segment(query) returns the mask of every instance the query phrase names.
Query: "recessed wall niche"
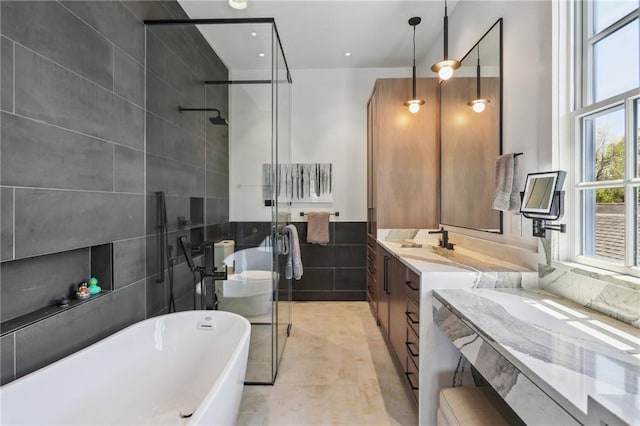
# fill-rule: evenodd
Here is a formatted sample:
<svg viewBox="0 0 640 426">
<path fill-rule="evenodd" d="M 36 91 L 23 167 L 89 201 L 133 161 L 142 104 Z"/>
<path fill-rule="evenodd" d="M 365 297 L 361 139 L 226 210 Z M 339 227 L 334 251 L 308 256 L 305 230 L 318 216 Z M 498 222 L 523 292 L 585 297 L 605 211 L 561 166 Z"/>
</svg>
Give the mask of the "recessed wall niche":
<svg viewBox="0 0 640 426">
<path fill-rule="evenodd" d="M 2 336 L 83 303 L 90 302 L 96 298 L 113 290 L 113 243 L 106 244 L 2 263 L 2 272 L 3 284 L 0 290 L 1 301 L 0 318 L 0 332 Z M 76 300 L 74 295 L 79 283 L 86 281 L 92 277 L 97 278 L 102 292 L 85 300 Z M 65 307 L 57 306 L 63 297 L 69 299 L 69 305 Z"/>
</svg>

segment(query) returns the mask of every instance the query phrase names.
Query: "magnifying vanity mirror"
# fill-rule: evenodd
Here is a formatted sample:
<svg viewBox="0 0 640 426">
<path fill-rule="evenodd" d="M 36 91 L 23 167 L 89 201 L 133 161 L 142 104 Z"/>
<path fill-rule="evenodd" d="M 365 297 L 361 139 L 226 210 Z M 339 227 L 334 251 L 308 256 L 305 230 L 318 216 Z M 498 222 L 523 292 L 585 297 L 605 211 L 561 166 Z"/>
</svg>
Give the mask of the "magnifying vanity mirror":
<svg viewBox="0 0 640 426">
<path fill-rule="evenodd" d="M 462 66 L 456 73 L 455 78 L 441 82 L 441 224 L 502 234 L 502 213 L 491 208 L 493 199 L 495 170 L 495 160 L 502 152 L 502 19 L 499 19 L 462 59 Z"/>
</svg>

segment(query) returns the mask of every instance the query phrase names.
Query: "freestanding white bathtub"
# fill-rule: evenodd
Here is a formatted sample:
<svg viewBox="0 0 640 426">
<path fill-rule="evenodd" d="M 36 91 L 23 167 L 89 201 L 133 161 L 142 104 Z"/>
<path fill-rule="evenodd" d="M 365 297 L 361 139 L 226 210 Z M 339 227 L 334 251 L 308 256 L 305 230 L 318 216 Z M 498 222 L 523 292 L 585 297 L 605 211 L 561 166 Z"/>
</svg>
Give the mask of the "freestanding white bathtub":
<svg viewBox="0 0 640 426">
<path fill-rule="evenodd" d="M 61 425 L 134 425 L 150 424 L 195 425 L 235 425 L 242 394 L 249 347 L 250 325 L 247 320 L 235 314 L 218 311 L 189 311 L 152 318 L 133 325 L 87 348 L 0 388 L 0 424 Z"/>
</svg>

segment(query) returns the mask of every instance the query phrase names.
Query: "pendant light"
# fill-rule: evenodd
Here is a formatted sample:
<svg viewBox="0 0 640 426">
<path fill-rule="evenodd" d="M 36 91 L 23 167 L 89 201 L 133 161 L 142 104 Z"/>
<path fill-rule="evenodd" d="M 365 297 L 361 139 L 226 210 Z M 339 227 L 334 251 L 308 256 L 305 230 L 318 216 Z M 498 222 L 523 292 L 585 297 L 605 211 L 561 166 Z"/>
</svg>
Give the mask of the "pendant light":
<svg viewBox="0 0 640 426">
<path fill-rule="evenodd" d="M 481 98 L 481 76 L 480 59 L 479 46 L 477 47 L 478 55 L 477 59 L 476 76 L 476 99 L 472 100 L 467 103 L 472 108 L 474 112 L 479 113 L 483 112 L 485 109 L 487 104 L 490 103 L 490 100 Z"/>
<path fill-rule="evenodd" d="M 247 7 L 247 3 L 246 0 L 228 0 L 228 5 L 235 9 L 244 9 Z"/>
<path fill-rule="evenodd" d="M 454 71 L 458 69 L 461 65 L 460 61 L 456 60 L 448 60 L 448 27 L 447 4 L 445 0 L 444 30 L 444 59 L 436 64 L 432 65 L 431 70 L 439 75 L 440 79 L 445 80 L 450 79 L 453 75 Z"/>
<path fill-rule="evenodd" d="M 402 104 L 408 107 L 411 113 L 417 113 L 420 109 L 421 105 L 425 104 L 425 101 L 421 99 L 417 99 L 416 90 L 416 76 L 415 53 L 415 33 L 416 27 L 421 21 L 421 17 L 413 17 L 408 20 L 409 25 L 413 26 L 413 57 L 412 76 L 413 74 L 412 83 L 412 98 Z"/>
</svg>

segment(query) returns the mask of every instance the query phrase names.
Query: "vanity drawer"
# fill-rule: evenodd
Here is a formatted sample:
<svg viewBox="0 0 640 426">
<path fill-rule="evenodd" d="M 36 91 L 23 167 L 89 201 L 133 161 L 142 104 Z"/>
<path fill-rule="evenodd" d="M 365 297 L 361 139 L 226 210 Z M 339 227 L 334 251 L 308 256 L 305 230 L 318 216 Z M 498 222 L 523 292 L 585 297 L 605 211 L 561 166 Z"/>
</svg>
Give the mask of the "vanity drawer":
<svg viewBox="0 0 640 426">
<path fill-rule="evenodd" d="M 419 332 L 420 312 L 419 305 L 415 301 L 410 298 L 407 298 L 407 307 L 406 316 L 407 324 L 409 329 L 408 332 L 414 332 L 416 336 L 420 336 Z"/>
<path fill-rule="evenodd" d="M 413 330 L 413 329 L 407 326 L 407 339 L 406 343 L 407 349 L 407 356 L 408 362 L 414 361 L 413 362 L 417 368 L 419 365 L 419 338 Z"/>
<path fill-rule="evenodd" d="M 411 393 L 417 403 L 419 400 L 419 374 L 418 369 L 416 365 L 411 359 L 407 359 L 407 368 L 405 373 L 405 377 L 407 381 L 411 391 Z"/>
<path fill-rule="evenodd" d="M 415 303 L 419 305 L 420 297 L 420 276 L 408 268 L 407 267 L 405 274 L 405 279 L 404 281 L 406 288 L 408 298 L 412 298 Z"/>
</svg>

